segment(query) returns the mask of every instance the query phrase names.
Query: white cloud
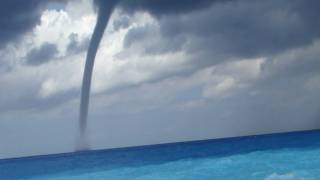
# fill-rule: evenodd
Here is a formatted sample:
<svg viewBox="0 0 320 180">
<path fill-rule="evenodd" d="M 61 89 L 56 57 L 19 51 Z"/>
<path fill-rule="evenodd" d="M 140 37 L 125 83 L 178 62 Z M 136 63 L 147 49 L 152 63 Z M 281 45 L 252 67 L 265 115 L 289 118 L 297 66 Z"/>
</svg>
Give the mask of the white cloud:
<svg viewBox="0 0 320 180">
<path fill-rule="evenodd" d="M 209 86 L 204 89 L 203 96 L 206 97 L 216 97 L 220 98 L 224 97 L 228 95 L 232 89 L 233 88 L 234 88 L 236 84 L 235 79 L 234 79 L 231 77 L 227 77 L 222 80 L 223 81 L 213 86 Z"/>
<path fill-rule="evenodd" d="M 39 46 L 45 42 L 53 43 L 57 45 L 60 53 L 62 56 L 66 53 L 65 51 L 69 42 L 69 36 L 73 33 L 78 35 L 80 42 L 84 39 L 89 37 L 92 33 L 96 18 L 94 14 L 89 14 L 81 16 L 74 18 L 71 17 L 68 12 L 62 10 L 56 11 L 58 10 L 46 10 L 42 15 L 40 25 L 36 26 L 32 34 L 31 38 L 35 47 Z"/>
</svg>

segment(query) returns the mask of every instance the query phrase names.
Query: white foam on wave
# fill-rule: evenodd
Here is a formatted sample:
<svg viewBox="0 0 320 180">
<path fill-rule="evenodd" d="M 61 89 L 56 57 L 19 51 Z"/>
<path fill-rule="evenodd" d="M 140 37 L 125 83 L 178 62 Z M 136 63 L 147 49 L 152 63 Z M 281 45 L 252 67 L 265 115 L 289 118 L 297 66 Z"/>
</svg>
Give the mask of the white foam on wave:
<svg viewBox="0 0 320 180">
<path fill-rule="evenodd" d="M 266 177 L 265 180 L 286 180 L 297 179 L 297 178 L 294 173 L 280 174 L 276 173 L 272 173 L 272 174 Z"/>
</svg>

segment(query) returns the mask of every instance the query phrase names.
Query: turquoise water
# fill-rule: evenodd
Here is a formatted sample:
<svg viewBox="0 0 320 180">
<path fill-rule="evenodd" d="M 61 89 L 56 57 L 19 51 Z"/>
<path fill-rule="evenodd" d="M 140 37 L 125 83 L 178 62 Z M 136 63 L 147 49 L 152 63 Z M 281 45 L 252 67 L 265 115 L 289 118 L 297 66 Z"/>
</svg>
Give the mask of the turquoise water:
<svg viewBox="0 0 320 180">
<path fill-rule="evenodd" d="M 183 180 L 202 179 L 246 179 L 320 179 L 320 131 L 311 131 L 307 132 L 291 133 L 273 135 L 255 136 L 216 140 L 212 140 L 140 147 L 132 148 L 97 151 L 54 155 L 25 158 L 0 160 L 0 180 L 27 179 L 37 180 L 44 179 L 61 180 L 68 179 L 75 180 L 90 179 L 94 180 L 107 179 L 146 179 L 150 180 L 165 179 Z"/>
</svg>

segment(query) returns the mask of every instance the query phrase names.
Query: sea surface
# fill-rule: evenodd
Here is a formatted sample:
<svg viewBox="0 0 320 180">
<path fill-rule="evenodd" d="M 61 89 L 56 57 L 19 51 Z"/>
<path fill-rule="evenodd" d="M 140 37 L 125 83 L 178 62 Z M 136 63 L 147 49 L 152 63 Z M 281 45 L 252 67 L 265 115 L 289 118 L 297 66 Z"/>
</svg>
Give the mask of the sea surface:
<svg viewBox="0 0 320 180">
<path fill-rule="evenodd" d="M 255 179 L 265 179 L 269 180 L 276 179 L 320 179 L 320 131 L 301 132 L 269 135 L 243 137 L 224 139 L 169 144 L 120 149 L 94 151 L 23 158 L 0 160 L 0 180 L 12 180 L 21 179 L 42 180 L 46 179 L 55 180 L 102 180 L 106 179 L 115 180 L 137 179 L 148 180 L 184 180 L 221 179 L 225 180 L 232 179 L 242 180 Z"/>
</svg>

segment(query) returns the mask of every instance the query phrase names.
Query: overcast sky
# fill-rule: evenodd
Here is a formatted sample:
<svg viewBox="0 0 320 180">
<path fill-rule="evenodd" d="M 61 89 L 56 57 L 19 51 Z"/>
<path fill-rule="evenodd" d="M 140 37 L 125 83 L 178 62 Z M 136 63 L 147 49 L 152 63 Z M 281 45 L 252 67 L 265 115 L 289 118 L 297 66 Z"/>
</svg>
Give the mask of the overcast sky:
<svg viewBox="0 0 320 180">
<path fill-rule="evenodd" d="M 90 147 L 96 149 L 214 138 L 320 128 L 320 0 L 201 0 L 197 1 L 191 0 L 174 1 L 170 0 L 139 0 L 135 1 L 121 1 L 114 11 L 99 48 L 94 69 L 88 122 Z M 30 0 L 26 1 L 14 0 L 2 0 L 0 9 L 0 158 L 74 151 L 78 123 L 80 90 L 86 54 L 96 19 L 96 10 L 101 4 L 95 4 L 89 0 Z"/>
</svg>

